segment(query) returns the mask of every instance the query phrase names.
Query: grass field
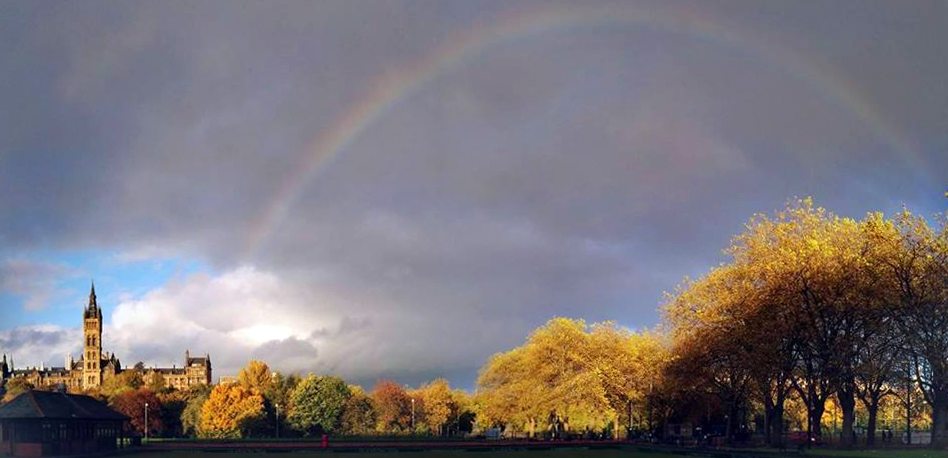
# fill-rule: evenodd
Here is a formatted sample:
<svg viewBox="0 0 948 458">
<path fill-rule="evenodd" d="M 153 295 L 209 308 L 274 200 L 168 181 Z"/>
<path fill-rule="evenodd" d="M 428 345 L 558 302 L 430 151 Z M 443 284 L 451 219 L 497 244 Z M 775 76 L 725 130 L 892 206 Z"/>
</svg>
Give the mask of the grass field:
<svg viewBox="0 0 948 458">
<path fill-rule="evenodd" d="M 462 451 L 436 450 L 420 452 L 382 452 L 366 453 L 312 452 L 308 451 L 279 453 L 275 456 L 285 456 L 289 458 L 326 458 L 334 456 L 342 458 L 378 458 L 388 455 L 394 455 L 400 458 L 452 458 L 456 457 L 465 458 L 568 458 L 682 458 L 682 455 L 675 455 L 660 453 L 647 453 L 618 450 L 553 449 L 553 450 L 521 451 L 480 451 L 476 452 Z M 259 458 L 273 454 L 256 452 L 215 453 L 199 452 L 162 452 L 134 454 L 135 458 L 210 458 L 216 455 L 222 458 Z"/>
</svg>

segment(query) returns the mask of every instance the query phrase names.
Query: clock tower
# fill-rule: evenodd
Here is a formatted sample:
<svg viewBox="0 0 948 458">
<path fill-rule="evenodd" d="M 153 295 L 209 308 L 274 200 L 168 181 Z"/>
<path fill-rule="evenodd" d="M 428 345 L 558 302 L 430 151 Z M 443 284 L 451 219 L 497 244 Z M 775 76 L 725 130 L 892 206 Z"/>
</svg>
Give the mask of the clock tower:
<svg viewBox="0 0 948 458">
<path fill-rule="evenodd" d="M 88 305 L 84 311 L 84 322 L 83 327 L 85 340 L 82 361 L 82 382 L 81 386 L 85 389 L 95 388 L 100 386 L 102 382 L 102 313 L 97 304 L 93 283 L 90 292 Z"/>
</svg>

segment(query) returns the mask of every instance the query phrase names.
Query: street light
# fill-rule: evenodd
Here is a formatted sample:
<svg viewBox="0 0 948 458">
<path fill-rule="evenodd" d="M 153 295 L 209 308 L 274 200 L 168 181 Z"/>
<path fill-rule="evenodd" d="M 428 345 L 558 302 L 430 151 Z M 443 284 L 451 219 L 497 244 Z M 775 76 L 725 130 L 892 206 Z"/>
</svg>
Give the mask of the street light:
<svg viewBox="0 0 948 458">
<path fill-rule="evenodd" d="M 146 402 L 144 405 L 145 408 L 144 413 L 144 426 L 145 442 L 149 441 L 148 440 L 148 410 L 149 404 Z"/>
<path fill-rule="evenodd" d="M 411 398 L 412 411 L 411 412 L 411 424 L 412 434 L 414 434 L 415 428 L 415 399 Z"/>
<path fill-rule="evenodd" d="M 279 438 L 280 436 L 279 428 L 280 424 L 279 417 L 279 410 L 280 406 L 277 402 L 277 404 L 275 404 L 276 412 L 276 437 Z"/>
</svg>

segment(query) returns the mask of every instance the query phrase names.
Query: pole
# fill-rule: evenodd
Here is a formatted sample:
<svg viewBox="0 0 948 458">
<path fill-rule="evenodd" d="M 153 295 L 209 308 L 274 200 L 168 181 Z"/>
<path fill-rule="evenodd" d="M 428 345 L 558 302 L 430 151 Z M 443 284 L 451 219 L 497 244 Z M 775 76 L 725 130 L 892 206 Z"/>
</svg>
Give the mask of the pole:
<svg viewBox="0 0 948 458">
<path fill-rule="evenodd" d="M 412 408 L 411 413 L 411 426 L 412 434 L 414 434 L 415 428 L 415 399 L 411 397 L 411 404 Z"/>
<path fill-rule="evenodd" d="M 632 400 L 630 397 L 629 402 L 629 427 L 630 433 L 633 429 L 633 409 Z"/>
<path fill-rule="evenodd" d="M 280 424 L 279 415 L 279 410 L 280 406 L 279 404 L 275 404 L 276 412 L 276 437 L 279 438 L 280 436 L 280 432 L 279 428 Z"/>
<path fill-rule="evenodd" d="M 649 398 L 648 402 L 649 406 L 648 420 L 649 434 L 649 438 L 650 442 L 654 431 L 653 422 L 653 406 L 652 397 L 653 385 L 650 381 L 649 388 Z"/>
<path fill-rule="evenodd" d="M 146 402 L 144 406 L 145 406 L 144 415 L 144 429 L 145 441 L 147 444 L 149 434 L 148 429 L 148 408 L 149 404 Z"/>
<path fill-rule="evenodd" d="M 906 389 L 906 445 L 911 445 L 912 435 L 912 431 L 911 424 L 912 426 L 911 411 L 911 394 L 912 388 L 911 383 L 907 378 Z"/>
</svg>

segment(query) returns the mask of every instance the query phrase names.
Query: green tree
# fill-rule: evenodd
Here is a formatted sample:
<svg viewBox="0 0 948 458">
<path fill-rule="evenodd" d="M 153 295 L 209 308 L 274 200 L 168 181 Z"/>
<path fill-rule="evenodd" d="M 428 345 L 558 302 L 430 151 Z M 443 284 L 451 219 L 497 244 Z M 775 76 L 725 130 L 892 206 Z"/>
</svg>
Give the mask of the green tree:
<svg viewBox="0 0 948 458">
<path fill-rule="evenodd" d="M 322 433 L 332 433 L 339 429 L 341 417 L 351 394 L 348 387 L 344 381 L 338 377 L 324 376 L 316 376 L 312 374 L 298 384 L 291 397 L 292 410 L 287 418 L 290 425 L 307 435 Z"/>
<path fill-rule="evenodd" d="M 101 394 L 110 398 L 127 391 L 136 390 L 142 387 L 144 383 L 141 373 L 134 370 L 126 370 L 106 380 L 100 389 Z"/>
<path fill-rule="evenodd" d="M 197 393 L 191 396 L 181 414 L 181 423 L 183 436 L 191 437 L 202 437 L 201 430 L 202 418 L 201 418 L 203 407 L 211 392 L 207 392 Z"/>
</svg>

